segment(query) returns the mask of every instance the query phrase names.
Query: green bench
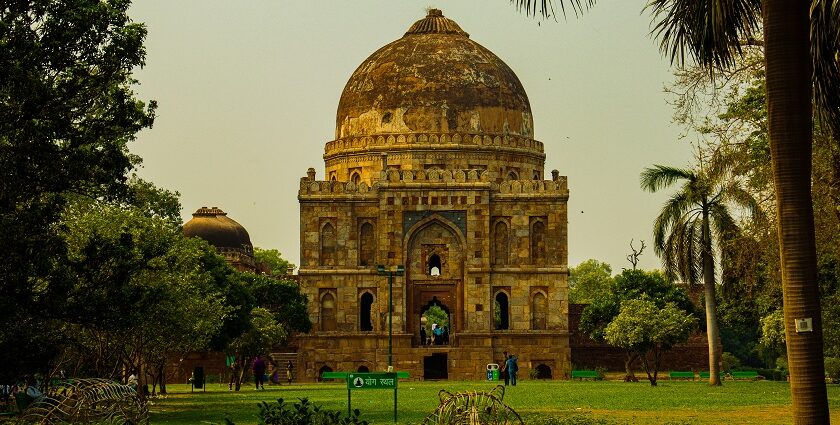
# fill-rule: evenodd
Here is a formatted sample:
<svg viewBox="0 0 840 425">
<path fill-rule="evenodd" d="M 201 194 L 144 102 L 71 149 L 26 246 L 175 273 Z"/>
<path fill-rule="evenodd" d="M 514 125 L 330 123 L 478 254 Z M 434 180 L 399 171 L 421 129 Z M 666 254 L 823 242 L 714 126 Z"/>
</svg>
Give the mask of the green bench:
<svg viewBox="0 0 840 425">
<path fill-rule="evenodd" d="M 708 371 L 704 371 L 706 372 L 699 372 L 699 378 L 702 380 L 708 380 L 710 377 L 710 372 Z M 718 374 L 720 375 L 720 379 L 723 380 L 725 375 L 723 374 L 725 373 L 721 372 Z"/>
<path fill-rule="evenodd" d="M 673 371 L 669 373 L 669 378 L 670 380 L 679 379 L 689 379 L 693 381 L 695 379 L 695 375 L 694 372 L 688 371 L 689 372 L 681 371 Z"/>
<path fill-rule="evenodd" d="M 763 379 L 763 377 L 759 375 L 756 371 L 731 371 L 731 377 L 735 380 L 751 380 L 753 381 Z"/>
<path fill-rule="evenodd" d="M 601 379 L 601 378 L 597 371 L 591 370 L 573 370 L 571 373 L 571 379 L 581 379 L 579 380 L 588 379 L 592 379 L 597 380 Z"/>
</svg>

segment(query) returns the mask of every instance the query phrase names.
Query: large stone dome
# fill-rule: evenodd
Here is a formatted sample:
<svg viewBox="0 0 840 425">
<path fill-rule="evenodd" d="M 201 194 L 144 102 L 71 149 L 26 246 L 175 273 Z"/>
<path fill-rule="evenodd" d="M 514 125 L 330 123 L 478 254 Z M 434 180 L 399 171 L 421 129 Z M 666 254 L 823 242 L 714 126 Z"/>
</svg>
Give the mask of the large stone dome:
<svg viewBox="0 0 840 425">
<path fill-rule="evenodd" d="M 205 240 L 218 249 L 232 249 L 243 250 L 250 254 L 253 249 L 248 232 L 244 227 L 234 220 L 228 217 L 224 211 L 216 207 L 202 207 L 192 214 L 193 218 L 183 225 L 183 234 L 190 237 L 198 237 Z"/>
<path fill-rule="evenodd" d="M 377 50 L 360 65 L 349 79 L 341 96 L 336 116 L 336 139 L 376 135 L 423 133 L 458 133 L 494 136 L 510 136 L 533 137 L 533 122 L 528 98 L 522 85 L 513 71 L 493 53 L 474 41 L 453 21 L 443 16 L 441 10 L 431 9 L 426 17 L 413 24 L 403 37 Z"/>
</svg>

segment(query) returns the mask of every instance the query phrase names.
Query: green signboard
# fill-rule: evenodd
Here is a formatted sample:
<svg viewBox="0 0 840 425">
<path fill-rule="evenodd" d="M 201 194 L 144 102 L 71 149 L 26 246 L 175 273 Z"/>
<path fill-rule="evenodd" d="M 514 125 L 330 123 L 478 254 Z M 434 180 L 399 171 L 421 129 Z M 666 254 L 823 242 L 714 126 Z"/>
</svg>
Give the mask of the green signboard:
<svg viewBox="0 0 840 425">
<path fill-rule="evenodd" d="M 392 389 L 396 388 L 397 376 L 395 373 L 350 373 L 347 380 L 348 389 Z"/>
</svg>

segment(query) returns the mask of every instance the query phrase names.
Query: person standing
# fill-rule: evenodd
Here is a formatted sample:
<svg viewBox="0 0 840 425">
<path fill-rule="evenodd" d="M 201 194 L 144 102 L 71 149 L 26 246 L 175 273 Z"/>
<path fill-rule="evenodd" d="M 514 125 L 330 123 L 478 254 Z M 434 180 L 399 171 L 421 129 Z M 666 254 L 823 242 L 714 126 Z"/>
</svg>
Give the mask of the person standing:
<svg viewBox="0 0 840 425">
<path fill-rule="evenodd" d="M 516 377 L 518 370 L 517 358 L 512 354 L 510 354 L 506 362 L 507 371 L 509 376 L 510 382 L 512 386 L 516 386 Z"/>
<path fill-rule="evenodd" d="M 509 373 L 507 367 L 507 360 L 508 356 L 507 351 L 503 352 L 503 359 L 501 362 L 501 373 L 505 383 L 505 387 L 509 385 Z"/>
<path fill-rule="evenodd" d="M 230 374 L 229 385 L 229 390 L 233 390 L 235 385 L 237 392 L 240 387 L 239 377 L 240 367 L 239 363 L 239 359 L 234 356 L 230 356 L 228 360 L 229 362 L 229 370 Z"/>
<path fill-rule="evenodd" d="M 264 379 L 266 368 L 266 364 L 259 354 L 257 355 L 253 363 L 253 370 L 255 382 L 256 389 L 264 389 Z"/>
<path fill-rule="evenodd" d="M 292 380 L 293 365 L 291 361 L 288 361 L 286 368 L 286 371 L 288 384 L 291 384 Z"/>
</svg>

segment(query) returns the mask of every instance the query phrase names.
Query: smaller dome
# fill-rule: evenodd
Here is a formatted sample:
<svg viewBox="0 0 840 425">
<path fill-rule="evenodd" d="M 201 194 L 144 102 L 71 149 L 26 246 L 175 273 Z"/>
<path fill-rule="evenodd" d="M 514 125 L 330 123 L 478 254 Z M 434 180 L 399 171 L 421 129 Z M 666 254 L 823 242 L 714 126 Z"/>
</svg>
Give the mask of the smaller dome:
<svg viewBox="0 0 840 425">
<path fill-rule="evenodd" d="M 228 214 L 216 207 L 202 207 L 192 214 L 193 218 L 183 225 L 183 234 L 189 237 L 198 237 L 205 240 L 218 249 L 230 248 L 235 249 L 242 249 L 250 253 L 253 249 L 248 232 L 244 227 L 234 220 L 226 216 Z"/>
</svg>

